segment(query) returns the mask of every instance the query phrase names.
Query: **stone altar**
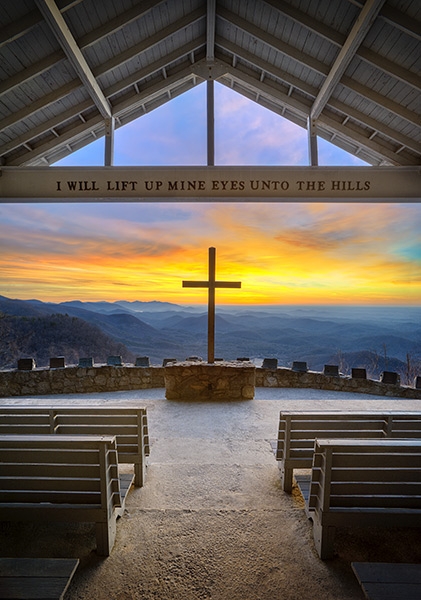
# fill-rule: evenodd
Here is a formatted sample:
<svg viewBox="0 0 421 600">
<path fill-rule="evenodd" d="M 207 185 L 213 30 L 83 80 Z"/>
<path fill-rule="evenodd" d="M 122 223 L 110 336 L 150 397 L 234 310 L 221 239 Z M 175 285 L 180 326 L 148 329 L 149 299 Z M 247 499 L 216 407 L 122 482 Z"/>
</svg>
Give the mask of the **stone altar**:
<svg viewBox="0 0 421 600">
<path fill-rule="evenodd" d="M 185 361 L 168 364 L 165 368 L 164 376 L 166 395 L 167 400 L 249 400 L 254 399 L 256 375 L 256 368 L 252 362 L 222 361 L 215 363 Z"/>
</svg>

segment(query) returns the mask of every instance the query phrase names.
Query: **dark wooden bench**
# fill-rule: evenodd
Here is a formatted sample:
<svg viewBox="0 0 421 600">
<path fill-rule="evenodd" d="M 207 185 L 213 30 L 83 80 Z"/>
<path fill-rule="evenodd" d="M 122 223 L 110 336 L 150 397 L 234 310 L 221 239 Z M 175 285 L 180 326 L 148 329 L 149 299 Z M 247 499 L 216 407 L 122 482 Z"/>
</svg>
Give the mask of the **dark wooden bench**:
<svg viewBox="0 0 421 600">
<path fill-rule="evenodd" d="M 403 563 L 386 563 L 352 562 L 351 566 L 364 592 L 365 596 L 368 600 L 420 600 L 421 596 L 421 564 Z"/>
<path fill-rule="evenodd" d="M 32 600 L 62 600 L 79 563 L 79 559 L 41 558 L 0 558 L 0 598 L 4 600 L 15 600 L 19 599 Z"/>
<path fill-rule="evenodd" d="M 313 533 L 316 549 L 322 559 L 332 558 L 335 532 L 337 527 L 421 527 L 421 439 L 317 439 L 315 443 L 310 491 L 308 503 L 313 522 Z"/>
<path fill-rule="evenodd" d="M 387 437 L 408 438 L 421 438 L 421 412 L 383 411 L 384 412 L 368 411 L 280 411 L 277 442 L 272 444 L 276 459 L 279 463 L 283 490 L 291 493 L 293 481 L 293 469 L 311 469 L 313 460 L 314 442 L 317 437 L 330 438 L 375 438 L 382 439 Z"/>
<path fill-rule="evenodd" d="M 126 482 L 121 487 L 118 471 L 117 444 L 116 436 L 50 435 L 0 435 L 0 520 L 6 521 L 94 522 L 96 527 L 97 553 L 108 557 L 114 544 L 116 532 L 116 519 L 123 514 L 126 494 L 135 475 L 125 475 Z"/>
<path fill-rule="evenodd" d="M 149 454 L 149 440 L 147 414 L 146 408 L 139 408 L 123 406 L 105 406 L 79 407 L 74 405 L 70 406 L 44 407 L 18 405 L 20 406 L 0 406 L 0 434 L 45 434 L 49 433 L 71 435 L 113 435 L 117 436 L 118 456 L 119 463 L 134 464 L 135 480 L 135 486 L 141 487 L 144 482 L 146 463 L 146 458 Z"/>
</svg>

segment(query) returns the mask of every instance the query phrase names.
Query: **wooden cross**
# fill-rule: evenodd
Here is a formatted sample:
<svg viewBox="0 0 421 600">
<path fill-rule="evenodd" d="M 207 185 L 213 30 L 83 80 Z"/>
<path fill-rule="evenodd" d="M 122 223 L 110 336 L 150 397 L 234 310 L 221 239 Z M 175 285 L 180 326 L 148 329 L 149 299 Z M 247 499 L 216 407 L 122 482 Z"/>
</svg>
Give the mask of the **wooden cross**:
<svg viewBox="0 0 421 600">
<path fill-rule="evenodd" d="M 222 288 L 241 288 L 241 282 L 216 281 L 216 249 L 212 246 L 209 251 L 208 281 L 182 281 L 182 287 L 203 287 L 208 288 L 208 363 L 214 363 L 215 329 L 215 290 L 217 287 Z"/>
</svg>

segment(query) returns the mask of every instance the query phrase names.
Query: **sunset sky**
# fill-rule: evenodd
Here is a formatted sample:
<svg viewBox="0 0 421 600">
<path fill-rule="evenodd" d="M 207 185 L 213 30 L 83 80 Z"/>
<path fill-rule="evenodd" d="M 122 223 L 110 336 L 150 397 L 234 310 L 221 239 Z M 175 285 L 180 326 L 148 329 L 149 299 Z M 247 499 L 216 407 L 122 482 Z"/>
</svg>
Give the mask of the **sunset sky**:
<svg viewBox="0 0 421 600">
<path fill-rule="evenodd" d="M 157 300 L 188 304 L 205 303 L 207 298 L 206 290 L 182 288 L 182 279 L 206 279 L 208 247 L 217 247 L 217 279 L 242 281 L 242 289 L 218 290 L 216 302 L 238 304 L 348 304 L 421 305 L 421 204 L 347 204 L 289 203 L 279 204 L 195 203 L 175 204 L 108 203 L 102 204 L 0 204 L 0 295 L 23 299 L 36 298 L 44 301 Z M 308 165 L 307 132 L 220 85 L 215 84 L 215 140 L 217 165 Z M 206 165 L 206 87 L 201 85 L 117 131 L 115 135 L 115 165 Z M 103 165 L 104 142 L 101 138 L 56 165 Z M 319 165 L 366 165 L 362 161 L 319 139 Z"/>
</svg>

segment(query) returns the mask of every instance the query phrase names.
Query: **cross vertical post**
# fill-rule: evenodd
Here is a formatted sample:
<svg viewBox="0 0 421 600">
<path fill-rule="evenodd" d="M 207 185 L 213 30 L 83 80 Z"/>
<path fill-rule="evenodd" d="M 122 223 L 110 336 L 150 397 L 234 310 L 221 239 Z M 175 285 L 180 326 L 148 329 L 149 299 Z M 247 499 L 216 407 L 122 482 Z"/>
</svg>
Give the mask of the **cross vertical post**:
<svg viewBox="0 0 421 600">
<path fill-rule="evenodd" d="M 209 248 L 208 269 L 208 279 L 209 283 L 208 294 L 208 363 L 214 363 L 215 333 L 215 289 L 216 267 L 216 249 L 212 247 Z"/>
<path fill-rule="evenodd" d="M 216 281 L 216 249 L 212 247 L 209 248 L 208 271 L 208 281 L 182 281 L 182 287 L 203 287 L 208 288 L 208 363 L 213 364 L 215 360 L 215 291 L 216 287 L 231 288 L 241 288 L 241 282 Z"/>
</svg>

